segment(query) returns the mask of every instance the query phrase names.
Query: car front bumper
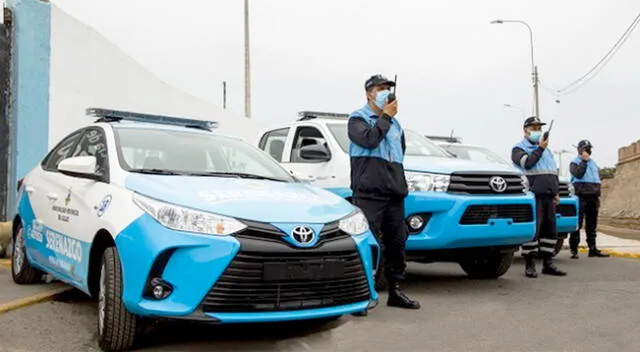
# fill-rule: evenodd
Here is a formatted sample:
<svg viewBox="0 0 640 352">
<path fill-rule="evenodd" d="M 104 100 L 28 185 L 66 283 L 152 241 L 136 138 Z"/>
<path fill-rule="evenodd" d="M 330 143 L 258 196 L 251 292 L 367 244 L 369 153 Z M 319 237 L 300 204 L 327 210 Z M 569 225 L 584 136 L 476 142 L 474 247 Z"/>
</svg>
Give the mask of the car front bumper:
<svg viewBox="0 0 640 352">
<path fill-rule="evenodd" d="M 418 250 L 436 250 L 480 247 L 509 246 L 521 244 L 531 240 L 535 234 L 535 198 L 530 194 L 501 196 L 497 195 L 464 195 L 433 192 L 411 192 L 405 200 L 405 214 L 407 219 L 416 214 L 422 214 L 428 219 L 422 228 L 416 231 L 410 231 L 406 246 L 407 251 Z"/>
<path fill-rule="evenodd" d="M 123 300 L 126 307 L 134 315 L 207 321 L 219 323 L 266 322 L 322 318 L 364 311 L 373 302 L 377 302 L 378 296 L 374 288 L 373 273 L 377 268 L 378 256 L 378 245 L 370 232 L 357 236 L 341 236 L 323 242 L 313 249 L 297 249 L 276 238 L 261 238 L 261 233 L 251 232 L 246 235 L 220 236 L 199 235 L 171 230 L 161 225 L 145 213 L 115 238 L 122 265 L 124 285 Z M 336 259 L 336 251 L 344 254 L 341 260 L 350 260 L 348 267 L 353 269 L 352 276 L 358 278 L 336 286 L 327 286 L 312 282 L 262 282 L 262 263 L 269 261 L 276 262 L 285 257 L 291 260 L 305 260 L 309 257 L 325 260 Z M 159 278 L 170 285 L 170 293 L 165 299 L 154 299 L 150 283 L 153 278 Z M 334 287 L 334 291 L 329 292 L 327 287 Z"/>
<path fill-rule="evenodd" d="M 568 233 L 576 231 L 578 229 L 579 217 L 579 202 L 578 197 L 574 196 L 569 197 L 561 197 L 558 205 L 556 210 L 556 221 L 557 233 L 560 234 Z"/>
</svg>

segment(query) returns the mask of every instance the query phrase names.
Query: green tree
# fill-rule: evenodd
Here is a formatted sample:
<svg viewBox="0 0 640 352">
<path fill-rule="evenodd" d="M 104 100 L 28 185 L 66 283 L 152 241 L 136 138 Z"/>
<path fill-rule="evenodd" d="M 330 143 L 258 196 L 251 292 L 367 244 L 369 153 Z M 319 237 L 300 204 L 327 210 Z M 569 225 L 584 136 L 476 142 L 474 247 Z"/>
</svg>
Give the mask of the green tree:
<svg viewBox="0 0 640 352">
<path fill-rule="evenodd" d="M 600 178 L 603 179 L 609 179 L 614 178 L 616 170 L 616 168 L 614 167 L 604 167 L 606 168 L 601 168 L 599 171 Z"/>
</svg>

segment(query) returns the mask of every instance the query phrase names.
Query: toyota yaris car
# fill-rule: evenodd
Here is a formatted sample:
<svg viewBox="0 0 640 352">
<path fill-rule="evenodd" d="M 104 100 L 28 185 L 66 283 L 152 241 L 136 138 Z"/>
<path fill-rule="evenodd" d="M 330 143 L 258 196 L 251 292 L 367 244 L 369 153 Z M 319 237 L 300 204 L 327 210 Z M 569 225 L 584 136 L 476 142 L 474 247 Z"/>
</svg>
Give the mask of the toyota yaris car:
<svg viewBox="0 0 640 352">
<path fill-rule="evenodd" d="M 378 263 L 379 249 L 362 213 L 347 201 L 327 191 L 299 182 L 268 155 L 243 141 L 217 134 L 212 122 L 98 109 L 89 109 L 87 114 L 99 117 L 96 122 L 67 136 L 20 182 L 18 212 L 14 220 L 13 280 L 19 284 L 35 283 L 46 273 L 98 298 L 98 341 L 103 350 L 128 349 L 134 342 L 140 317 L 180 318 L 216 323 L 270 322 L 309 319 L 331 319 L 346 314 L 364 312 L 378 300 L 372 280 Z"/>
</svg>

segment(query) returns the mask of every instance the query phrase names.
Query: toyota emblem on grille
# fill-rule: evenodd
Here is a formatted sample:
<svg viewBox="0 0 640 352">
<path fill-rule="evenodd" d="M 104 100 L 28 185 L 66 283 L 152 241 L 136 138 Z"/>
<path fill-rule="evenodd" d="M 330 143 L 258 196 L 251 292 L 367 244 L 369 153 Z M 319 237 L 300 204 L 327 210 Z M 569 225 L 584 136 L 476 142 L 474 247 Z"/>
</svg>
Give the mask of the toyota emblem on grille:
<svg viewBox="0 0 640 352">
<path fill-rule="evenodd" d="M 292 236 L 294 240 L 295 240 L 301 244 L 308 244 L 314 241 L 315 235 L 314 230 L 307 226 L 297 226 L 299 227 L 294 228 L 292 232 Z"/>
<path fill-rule="evenodd" d="M 490 188 L 496 193 L 500 193 L 504 192 L 507 188 L 507 183 L 505 179 L 499 176 L 493 176 L 489 181 Z"/>
</svg>

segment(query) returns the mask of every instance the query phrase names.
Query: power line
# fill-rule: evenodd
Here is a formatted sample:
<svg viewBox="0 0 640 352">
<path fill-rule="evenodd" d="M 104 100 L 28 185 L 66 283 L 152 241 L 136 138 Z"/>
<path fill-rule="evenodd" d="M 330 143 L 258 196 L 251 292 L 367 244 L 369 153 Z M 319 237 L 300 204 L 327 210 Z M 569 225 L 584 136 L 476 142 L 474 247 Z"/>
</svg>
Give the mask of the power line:
<svg viewBox="0 0 640 352">
<path fill-rule="evenodd" d="M 556 94 L 560 94 L 564 95 L 572 93 L 583 86 L 596 76 L 606 65 L 610 60 L 618 51 L 626 41 L 638 25 L 640 22 L 640 12 L 613 46 L 592 68 L 579 78 L 573 81 L 564 87 L 556 91 Z M 578 84 L 580 85 L 572 89 L 568 89 Z"/>
</svg>

